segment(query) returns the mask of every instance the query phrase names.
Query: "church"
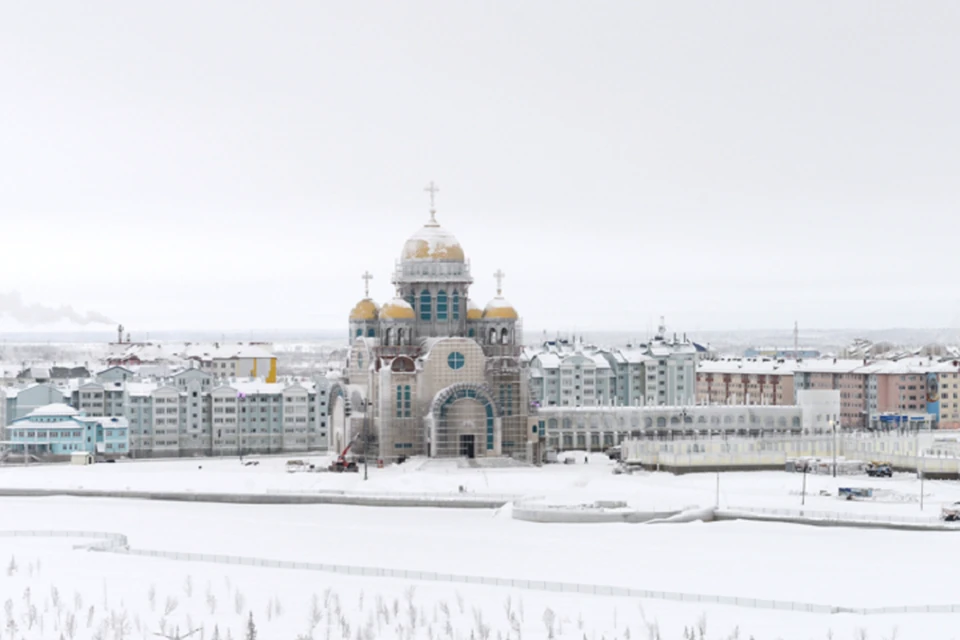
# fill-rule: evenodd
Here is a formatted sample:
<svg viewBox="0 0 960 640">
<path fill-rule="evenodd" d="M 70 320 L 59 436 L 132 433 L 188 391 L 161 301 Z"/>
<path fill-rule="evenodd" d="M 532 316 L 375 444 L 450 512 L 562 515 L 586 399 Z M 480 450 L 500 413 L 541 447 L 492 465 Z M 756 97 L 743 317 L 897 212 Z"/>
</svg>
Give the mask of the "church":
<svg viewBox="0 0 960 640">
<path fill-rule="evenodd" d="M 435 204 L 436 187 L 432 183 L 427 189 L 431 198 L 430 219 L 404 243 L 392 277 L 396 296 L 380 305 L 369 296 L 370 273 L 365 273 L 366 293 L 349 314 L 350 351 L 342 382 L 350 402 L 351 417 L 333 421 L 331 444 L 336 451 L 358 438 L 353 451 L 385 462 L 416 455 L 444 458 L 510 457 L 531 460 L 535 438 L 527 437 L 529 400 L 526 375 L 521 358 L 522 339 L 519 313 L 502 295 L 503 273 L 497 271 L 497 295 L 481 308 L 469 295 L 473 280 L 468 259 L 456 237 L 437 223 Z"/>
</svg>

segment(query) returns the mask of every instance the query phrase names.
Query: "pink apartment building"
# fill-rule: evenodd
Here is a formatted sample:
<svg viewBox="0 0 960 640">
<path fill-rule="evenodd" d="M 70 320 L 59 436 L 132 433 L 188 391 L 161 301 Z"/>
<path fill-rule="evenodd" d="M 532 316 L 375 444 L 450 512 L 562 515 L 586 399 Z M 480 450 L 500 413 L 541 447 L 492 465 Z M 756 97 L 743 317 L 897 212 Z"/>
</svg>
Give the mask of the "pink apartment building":
<svg viewBox="0 0 960 640">
<path fill-rule="evenodd" d="M 808 360 L 734 359 L 701 361 L 697 375 L 697 401 L 701 404 L 751 404 L 786 405 L 795 403 L 795 390 L 839 390 L 841 398 L 840 426 L 844 428 L 867 428 L 870 423 L 870 417 L 885 413 L 927 413 L 930 399 L 935 397 L 940 429 L 960 429 L 960 361 L 942 361 L 919 357 L 890 361 L 866 362 L 862 360 L 838 359 L 814 359 Z"/>
<path fill-rule="evenodd" d="M 744 358 L 740 359 L 706 360 L 699 362 L 697 374 L 697 403 L 702 404 L 778 405 L 795 405 L 794 384 L 794 370 L 797 364 L 794 360 L 778 360 L 762 358 Z"/>
</svg>

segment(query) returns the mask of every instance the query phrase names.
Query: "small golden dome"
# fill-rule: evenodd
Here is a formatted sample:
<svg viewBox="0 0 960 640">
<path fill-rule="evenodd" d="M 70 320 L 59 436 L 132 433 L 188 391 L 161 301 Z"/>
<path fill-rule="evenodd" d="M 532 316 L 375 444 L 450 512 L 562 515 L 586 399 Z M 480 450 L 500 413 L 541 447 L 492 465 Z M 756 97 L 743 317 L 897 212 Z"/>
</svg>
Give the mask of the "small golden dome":
<svg viewBox="0 0 960 640">
<path fill-rule="evenodd" d="M 468 299 L 467 306 L 467 312 L 466 317 L 468 321 L 477 320 L 481 320 L 483 316 L 483 311 L 472 299 Z"/>
<path fill-rule="evenodd" d="M 383 305 L 378 316 L 382 320 L 415 320 L 415 312 L 411 305 L 405 300 L 401 298 L 395 298 Z"/>
<path fill-rule="evenodd" d="M 402 260 L 434 260 L 464 262 L 464 253 L 458 241 L 454 235 L 436 223 L 434 219 L 423 227 L 406 241 L 402 253 Z"/>
<path fill-rule="evenodd" d="M 376 320 L 378 316 L 378 307 L 370 298 L 365 298 L 357 303 L 351 312 L 349 318 L 352 321 L 363 321 Z"/>
<path fill-rule="evenodd" d="M 502 297 L 498 296 L 489 302 L 484 309 L 483 316 L 484 319 L 511 319 L 515 320 L 520 317 L 514 307 Z"/>
</svg>

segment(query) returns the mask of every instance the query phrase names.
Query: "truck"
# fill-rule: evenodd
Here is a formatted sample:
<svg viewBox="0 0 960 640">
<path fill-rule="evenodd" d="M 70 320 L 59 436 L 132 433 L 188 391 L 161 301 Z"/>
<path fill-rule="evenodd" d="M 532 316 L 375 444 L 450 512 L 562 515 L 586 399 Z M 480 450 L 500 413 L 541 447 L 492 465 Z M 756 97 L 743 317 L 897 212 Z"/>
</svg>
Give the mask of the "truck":
<svg viewBox="0 0 960 640">
<path fill-rule="evenodd" d="M 878 462 L 874 461 L 866 465 L 866 472 L 869 477 L 892 477 L 893 472 L 890 463 L 884 462 Z"/>
</svg>

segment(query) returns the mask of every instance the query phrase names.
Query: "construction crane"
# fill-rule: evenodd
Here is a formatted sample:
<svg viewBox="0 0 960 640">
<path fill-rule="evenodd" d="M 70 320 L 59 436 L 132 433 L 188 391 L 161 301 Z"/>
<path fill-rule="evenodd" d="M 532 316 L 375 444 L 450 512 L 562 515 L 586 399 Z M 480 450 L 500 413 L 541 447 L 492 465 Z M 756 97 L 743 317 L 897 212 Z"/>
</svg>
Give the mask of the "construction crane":
<svg viewBox="0 0 960 640">
<path fill-rule="evenodd" d="M 329 471 L 336 472 L 358 472 L 359 468 L 356 461 L 347 461 L 346 457 L 352 446 L 356 443 L 360 436 L 358 433 L 346 446 L 336 460 L 328 468 Z"/>
</svg>

